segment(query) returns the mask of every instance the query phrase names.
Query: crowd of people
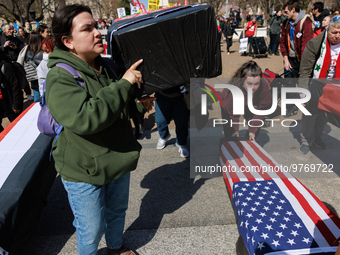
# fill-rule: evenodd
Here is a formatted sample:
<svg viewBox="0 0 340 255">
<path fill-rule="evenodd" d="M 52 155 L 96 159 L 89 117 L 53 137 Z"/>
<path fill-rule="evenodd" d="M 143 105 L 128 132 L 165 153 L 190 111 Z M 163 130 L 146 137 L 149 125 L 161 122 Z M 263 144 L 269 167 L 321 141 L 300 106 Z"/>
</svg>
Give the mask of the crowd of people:
<svg viewBox="0 0 340 255">
<path fill-rule="evenodd" d="M 1 28 L 0 43 L 1 88 L 0 93 L 0 115 L 2 119 L 6 115 L 11 122 L 23 111 L 23 89 L 28 99 L 37 101 L 40 96 L 38 85 L 38 79 L 36 73 L 36 69 L 43 58 L 43 52 L 41 48 L 41 43 L 44 39 L 48 39 L 51 35 L 50 28 L 44 24 L 40 24 L 34 32 L 30 26 L 29 22 L 26 22 L 25 27 L 21 27 L 14 34 L 14 28 L 9 24 L 3 24 Z M 29 77 L 28 69 L 32 70 Z M 2 131 L 4 127 L 0 126 L 0 131 Z M 28 79 L 30 83 L 29 86 Z"/>
<path fill-rule="evenodd" d="M 24 91 L 27 99 L 36 101 L 42 96 L 43 78 L 42 70 L 46 70 L 46 62 L 48 59 L 48 54 L 53 51 L 53 39 L 51 35 L 51 29 L 49 25 L 41 23 L 34 30 L 29 22 L 25 22 L 24 26 L 19 26 L 16 31 L 14 26 L 6 23 L 1 26 L 0 37 L 0 58 L 1 78 L 0 103 L 0 118 L 7 117 L 11 123 L 23 110 L 23 101 L 25 98 L 22 94 L 22 90 Z M 108 29 L 113 23 L 113 19 L 108 19 L 108 23 L 103 19 L 97 22 L 98 29 Z M 0 133 L 3 129 L 2 124 L 0 126 Z M 44 66 L 43 69 L 40 65 L 41 62 Z M 18 62 L 23 68 L 17 65 Z M 25 73 L 26 77 L 21 74 Z M 48 52 L 45 51 L 47 48 Z"/>
<path fill-rule="evenodd" d="M 336 69 L 336 63 L 338 59 L 340 46 L 340 21 L 339 11 L 334 11 L 332 15 L 324 6 L 323 2 L 314 2 L 309 13 L 301 9 L 299 1 L 293 0 L 289 0 L 283 5 L 282 9 L 277 9 L 271 18 L 268 23 L 268 28 L 270 39 L 268 46 L 268 54 L 282 55 L 284 68 L 284 76 L 287 82 L 285 84 L 292 87 L 301 86 L 308 89 L 308 84 L 301 83 L 300 78 L 317 78 L 338 79 Z M 323 115 L 314 110 L 312 116 L 303 116 L 302 120 L 300 152 L 305 154 L 309 152 L 312 145 L 324 149 L 326 145 L 321 138 L 322 131 L 327 122 Z M 252 42 L 257 35 L 257 28 L 258 24 L 256 16 L 252 16 L 245 24 L 242 32 L 240 38 L 248 38 L 249 50 L 248 56 L 252 56 Z M 235 30 L 236 24 L 233 17 L 227 20 L 219 19 L 219 25 L 226 41 L 227 49 L 228 55 L 229 53 L 233 34 L 238 34 Z M 222 107 L 222 114 L 228 119 L 232 118 L 229 100 L 230 96 L 225 90 L 223 96 L 225 104 Z M 324 69 L 322 77 L 313 69 L 318 61 L 321 62 L 327 61 L 327 66 L 323 66 Z M 298 108 L 294 105 L 288 105 L 286 116 L 287 117 L 297 114 Z M 238 130 L 236 126 L 234 129 L 224 130 L 228 137 L 233 137 L 238 135 Z M 254 65 L 252 71 L 256 70 L 256 63 L 246 62 L 247 67 Z M 323 48 L 327 49 L 327 57 L 320 53 Z M 299 95 L 291 93 L 288 98 L 297 98 Z M 258 72 L 245 77 L 258 77 Z M 246 84 L 242 84 L 244 93 Z M 254 134 L 251 129 L 250 127 L 249 133 Z M 253 94 L 260 96 L 260 92 Z M 249 137 L 256 137 L 252 135 Z"/>
</svg>

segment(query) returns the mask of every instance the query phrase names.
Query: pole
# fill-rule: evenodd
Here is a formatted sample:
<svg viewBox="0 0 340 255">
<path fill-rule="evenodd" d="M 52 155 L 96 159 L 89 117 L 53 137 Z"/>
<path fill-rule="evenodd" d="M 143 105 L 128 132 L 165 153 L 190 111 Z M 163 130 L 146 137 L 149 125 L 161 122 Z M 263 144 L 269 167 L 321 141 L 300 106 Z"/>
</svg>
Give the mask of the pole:
<svg viewBox="0 0 340 255">
<path fill-rule="evenodd" d="M 226 0 L 226 17 L 228 18 L 229 17 L 228 14 L 228 0 Z"/>
</svg>

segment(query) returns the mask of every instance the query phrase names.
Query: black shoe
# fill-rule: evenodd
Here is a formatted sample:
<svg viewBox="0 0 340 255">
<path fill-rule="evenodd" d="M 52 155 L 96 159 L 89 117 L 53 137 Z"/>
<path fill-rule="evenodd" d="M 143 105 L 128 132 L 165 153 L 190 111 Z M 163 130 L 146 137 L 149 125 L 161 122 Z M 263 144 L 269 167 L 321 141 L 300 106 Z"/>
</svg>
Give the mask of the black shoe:
<svg viewBox="0 0 340 255">
<path fill-rule="evenodd" d="M 292 107 L 288 110 L 287 109 L 287 114 L 283 117 L 289 117 L 297 114 L 298 110 L 298 109 L 295 105 Z"/>
<path fill-rule="evenodd" d="M 268 50 L 268 54 L 271 55 L 272 55 L 272 52 L 269 48 Z"/>
<path fill-rule="evenodd" d="M 316 147 L 320 149 L 324 149 L 326 148 L 326 144 L 322 141 L 321 137 L 315 137 L 315 139 L 313 143 Z"/>
<path fill-rule="evenodd" d="M 275 52 L 275 55 L 280 56 L 280 53 L 279 52 Z"/>
</svg>

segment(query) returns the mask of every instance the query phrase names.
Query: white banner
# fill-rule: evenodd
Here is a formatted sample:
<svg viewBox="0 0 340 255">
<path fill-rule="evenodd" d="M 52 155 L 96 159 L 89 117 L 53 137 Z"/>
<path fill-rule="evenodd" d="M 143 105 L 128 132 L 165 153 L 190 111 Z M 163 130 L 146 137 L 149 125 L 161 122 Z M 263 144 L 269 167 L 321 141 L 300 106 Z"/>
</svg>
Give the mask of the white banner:
<svg viewBox="0 0 340 255">
<path fill-rule="evenodd" d="M 120 18 L 126 15 L 125 8 L 123 7 L 119 8 L 117 8 L 118 18 Z"/>
<path fill-rule="evenodd" d="M 247 50 L 248 38 L 242 38 L 244 39 L 240 39 L 240 45 L 239 52 L 246 52 Z"/>
<path fill-rule="evenodd" d="M 131 6 L 131 15 L 138 14 L 139 12 L 139 7 L 135 6 Z"/>
</svg>

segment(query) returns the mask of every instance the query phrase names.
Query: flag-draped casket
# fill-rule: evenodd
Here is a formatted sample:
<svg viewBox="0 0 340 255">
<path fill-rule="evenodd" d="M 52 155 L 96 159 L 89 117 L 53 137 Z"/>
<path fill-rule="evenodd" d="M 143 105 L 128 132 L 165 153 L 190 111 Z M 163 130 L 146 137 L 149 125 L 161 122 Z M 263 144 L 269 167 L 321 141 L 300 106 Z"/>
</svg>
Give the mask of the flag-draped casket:
<svg viewBox="0 0 340 255">
<path fill-rule="evenodd" d="M 256 142 L 248 141 L 231 141 L 222 143 L 220 154 L 220 166 L 230 170 L 223 173 L 226 184 L 230 195 L 237 220 L 239 233 L 242 238 L 242 243 L 249 255 L 271 254 L 275 255 L 282 254 L 334 254 L 337 248 L 333 243 L 340 235 L 340 219 L 331 211 L 311 192 L 300 182 L 281 166 L 261 147 Z"/>
</svg>

